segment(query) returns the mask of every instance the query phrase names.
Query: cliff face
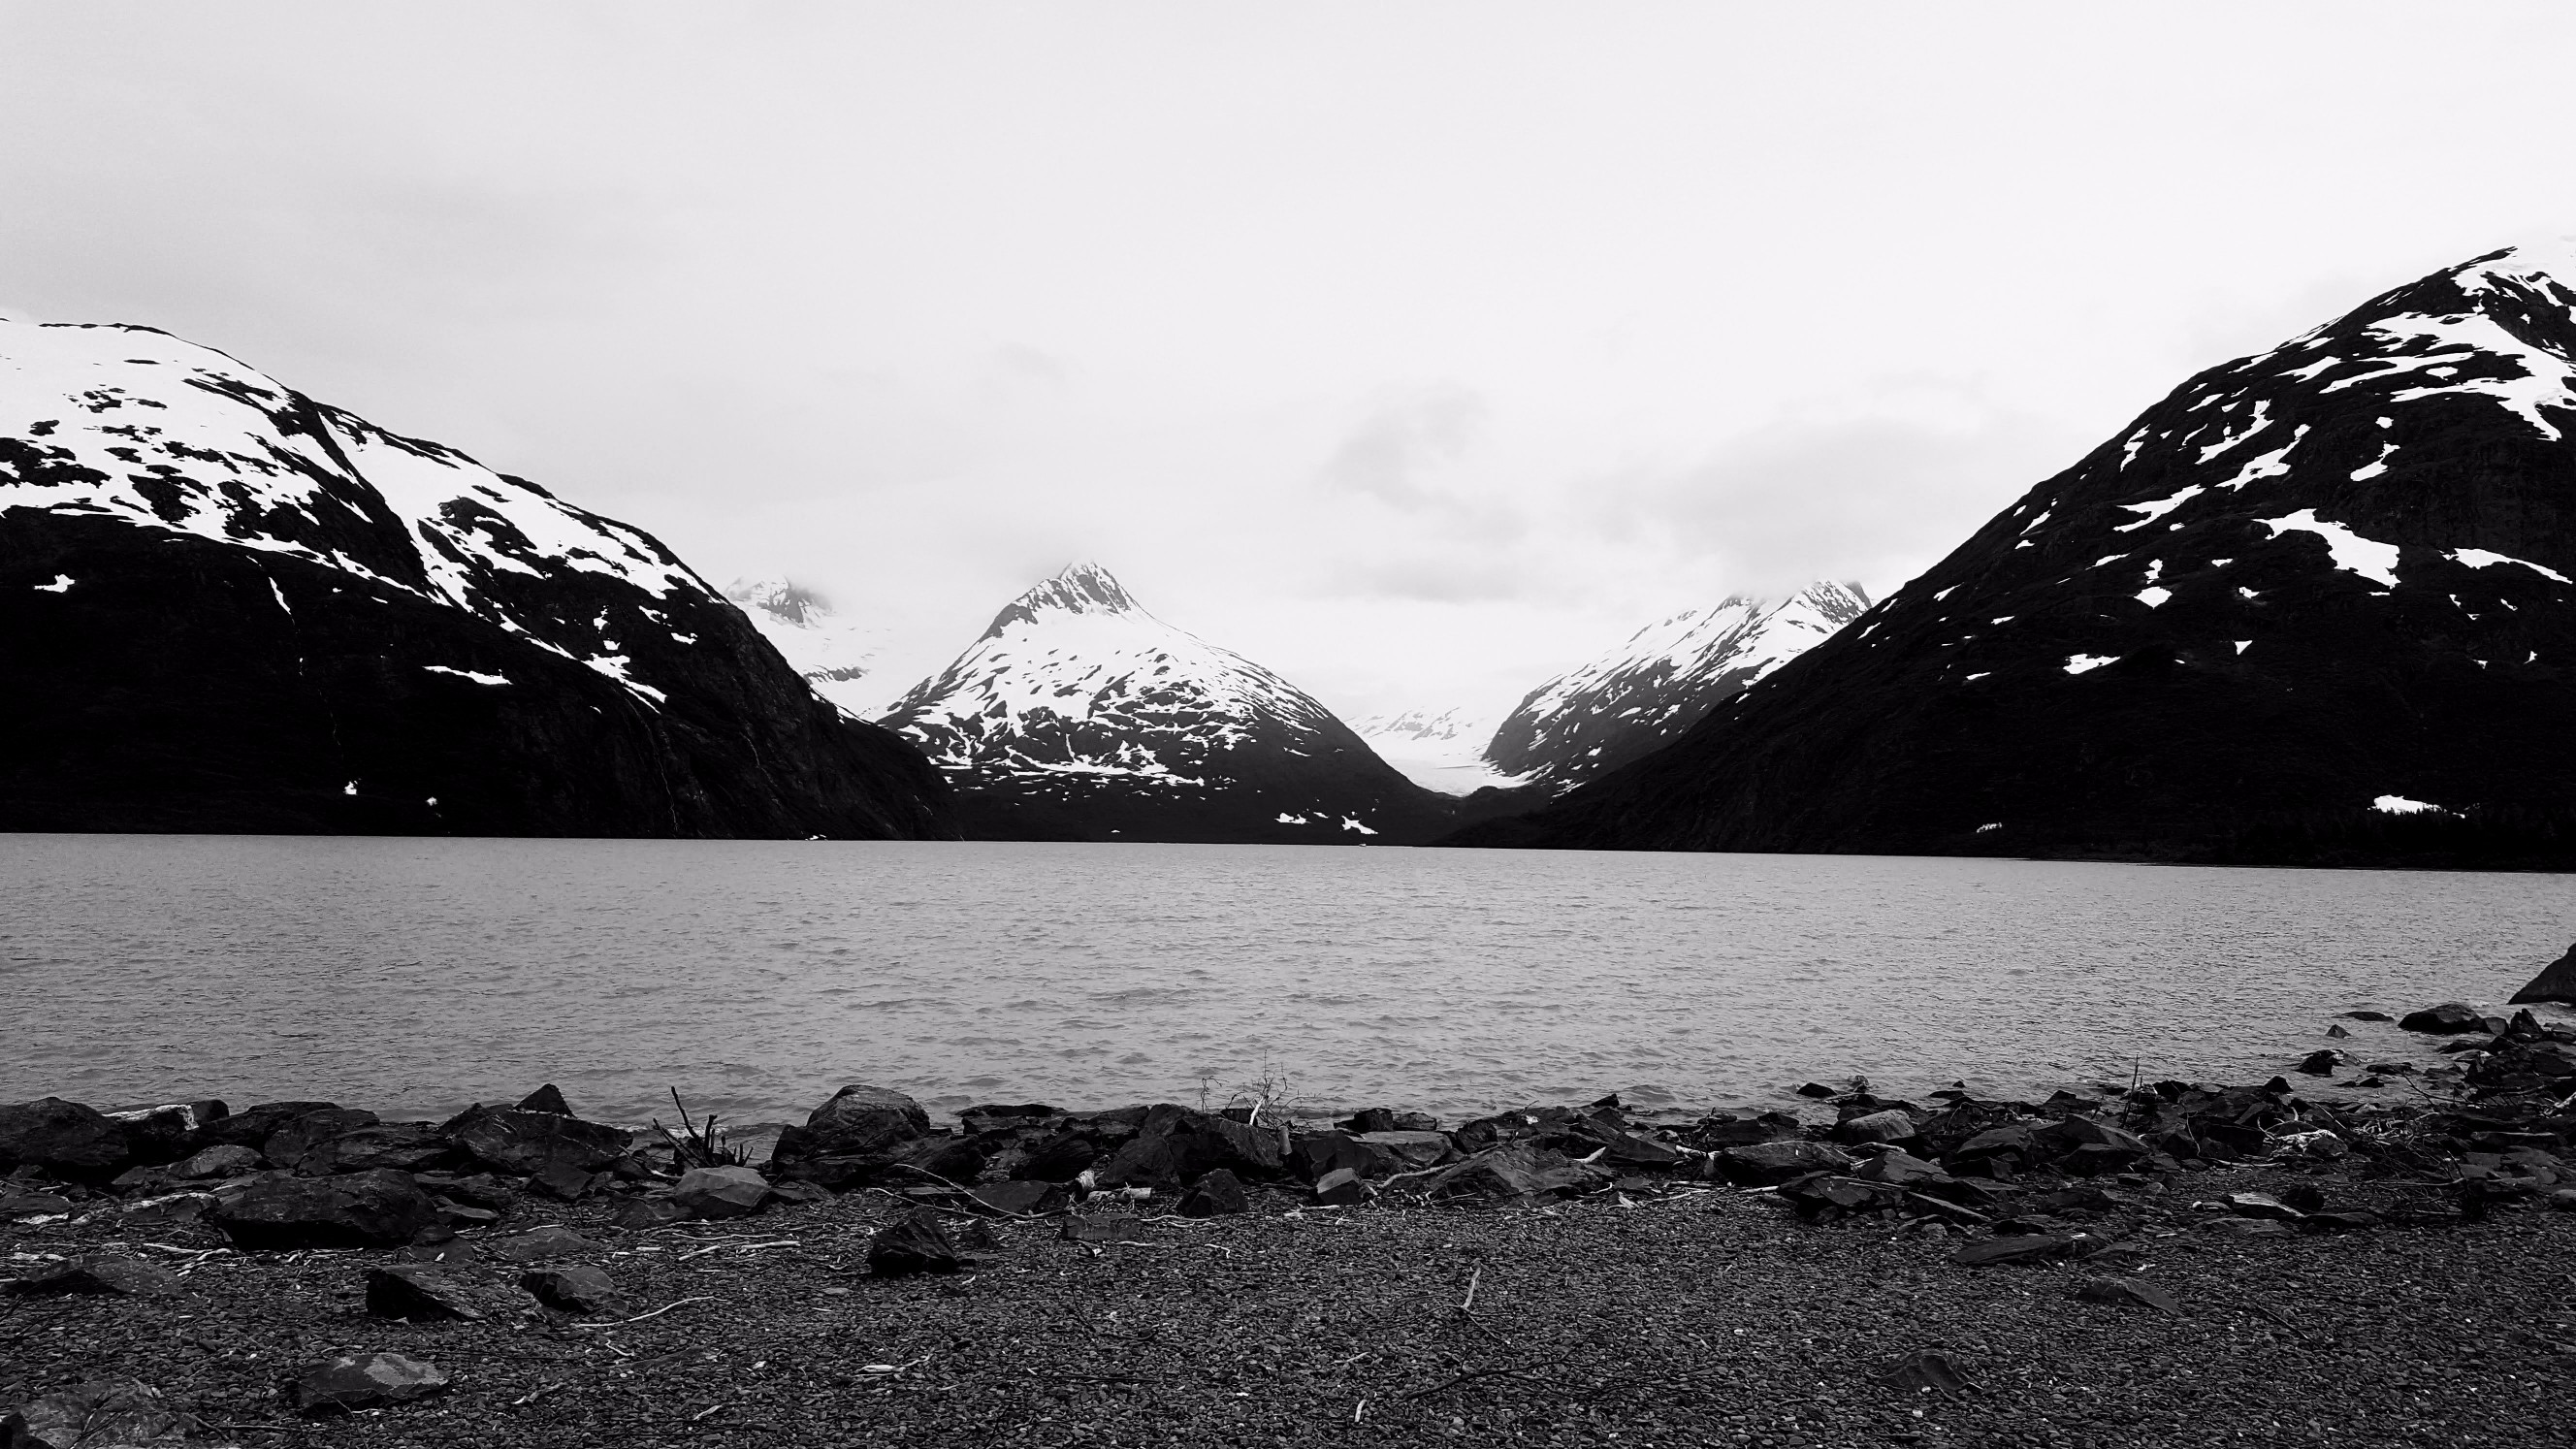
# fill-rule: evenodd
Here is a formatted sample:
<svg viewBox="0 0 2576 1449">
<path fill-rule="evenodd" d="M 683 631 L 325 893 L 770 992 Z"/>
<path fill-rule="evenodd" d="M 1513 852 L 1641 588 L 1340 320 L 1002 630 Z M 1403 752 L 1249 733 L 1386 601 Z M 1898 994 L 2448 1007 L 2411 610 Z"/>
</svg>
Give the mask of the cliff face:
<svg viewBox="0 0 2576 1449">
<path fill-rule="evenodd" d="M 305 397 L 230 358 L 147 329 L 0 324 L 0 695 L 0 829 L 886 837 L 945 833 L 943 788 L 916 752 L 822 702 L 739 612 L 653 539 L 435 444 L 399 437 Z"/>
<path fill-rule="evenodd" d="M 2279 348 L 2202 372 L 2067 471 L 2040 484 L 1920 578 L 1720 709 L 1672 746 L 1481 839 L 1550 845 L 1670 849 L 2084 855 L 2335 863 L 2540 863 L 2576 861 L 2576 609 L 2576 295 L 2576 256 L 2516 250 L 2486 256 L 2390 292 Z"/>
</svg>

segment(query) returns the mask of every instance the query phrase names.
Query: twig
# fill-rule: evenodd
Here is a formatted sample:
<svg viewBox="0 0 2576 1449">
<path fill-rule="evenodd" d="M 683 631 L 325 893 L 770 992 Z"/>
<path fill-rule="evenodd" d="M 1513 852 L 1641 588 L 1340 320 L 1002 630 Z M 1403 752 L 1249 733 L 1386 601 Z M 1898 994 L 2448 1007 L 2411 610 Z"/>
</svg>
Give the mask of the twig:
<svg viewBox="0 0 2576 1449">
<path fill-rule="evenodd" d="M 725 1406 L 720 1402 L 708 1406 L 690 1418 L 690 1422 L 694 1423 L 703 1421 L 721 1410 Z"/>
<path fill-rule="evenodd" d="M 701 1295 L 681 1299 L 657 1309 L 626 1319 L 603 1323 L 571 1323 L 566 1326 L 581 1329 L 606 1329 L 642 1321 L 656 1317 L 678 1307 L 697 1302 L 713 1301 L 713 1295 Z"/>
<path fill-rule="evenodd" d="M 801 1246 L 801 1240 L 774 1240 L 758 1242 L 720 1242 L 684 1253 L 672 1261 L 684 1262 L 697 1257 L 731 1248 L 745 1250 L 786 1246 Z"/>
<path fill-rule="evenodd" d="M 542 1385 L 520 1398 L 510 1402 L 509 1407 L 516 1408 L 526 1407 L 535 1403 L 546 1394 L 567 1386 L 572 1381 L 566 1380 Z"/>
<path fill-rule="evenodd" d="M 1465 1313 L 1471 1312 L 1480 1280 L 1481 1268 L 1480 1264 L 1471 1270 L 1471 1279 L 1465 1298 L 1458 1307 L 1460 1312 Z"/>
<path fill-rule="evenodd" d="M 297 1434 L 304 1434 L 326 1432 L 328 1426 L 310 1425 L 291 1423 L 243 1423 L 200 1421 L 200 1427 L 208 1430 Z"/>
</svg>

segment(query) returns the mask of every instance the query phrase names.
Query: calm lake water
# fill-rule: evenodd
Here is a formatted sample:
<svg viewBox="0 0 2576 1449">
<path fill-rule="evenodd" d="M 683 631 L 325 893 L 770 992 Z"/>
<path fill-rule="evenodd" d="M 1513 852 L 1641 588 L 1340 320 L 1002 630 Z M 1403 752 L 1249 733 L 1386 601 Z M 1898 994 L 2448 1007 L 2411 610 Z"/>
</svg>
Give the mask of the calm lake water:
<svg viewBox="0 0 2576 1449">
<path fill-rule="evenodd" d="M 669 1089 L 743 1124 L 796 1119 L 844 1082 L 896 1086 L 935 1108 L 1031 1099 L 1080 1108 L 1212 1096 L 1269 1075 L 1305 1109 L 1388 1103 L 1457 1115 L 1619 1091 L 1640 1106 L 1781 1103 L 1798 1082 L 1868 1073 L 1881 1089 L 2027 1092 L 2144 1075 L 2260 1080 L 2316 1047 L 2335 1012 L 2503 999 L 2576 938 L 2576 877 L 2232 870 L 1942 859 L 1126 845 L 558 841 L 0 835 L 0 1101 L 54 1093 L 105 1105 L 219 1094 L 236 1104 L 301 1095 L 424 1117 L 558 1082 L 584 1114 L 631 1123 L 669 1114 Z M 2356 1051 L 2430 1061 L 2422 1040 L 2356 1023 Z"/>
</svg>

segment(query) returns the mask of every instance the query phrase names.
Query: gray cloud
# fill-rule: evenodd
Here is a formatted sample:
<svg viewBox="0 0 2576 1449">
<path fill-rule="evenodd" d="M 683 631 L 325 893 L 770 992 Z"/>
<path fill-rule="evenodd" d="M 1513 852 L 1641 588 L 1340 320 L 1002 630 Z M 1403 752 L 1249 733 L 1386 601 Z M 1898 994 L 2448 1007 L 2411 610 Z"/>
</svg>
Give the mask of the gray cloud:
<svg viewBox="0 0 2576 1449">
<path fill-rule="evenodd" d="M 1402 510 L 1453 510 L 1459 502 L 1426 486 L 1424 475 L 1456 461 L 1469 450 L 1486 423 L 1488 410 L 1482 395 L 1467 389 L 1446 385 L 1378 405 L 1350 430 L 1321 471 L 1330 486 L 1371 496 Z"/>
</svg>

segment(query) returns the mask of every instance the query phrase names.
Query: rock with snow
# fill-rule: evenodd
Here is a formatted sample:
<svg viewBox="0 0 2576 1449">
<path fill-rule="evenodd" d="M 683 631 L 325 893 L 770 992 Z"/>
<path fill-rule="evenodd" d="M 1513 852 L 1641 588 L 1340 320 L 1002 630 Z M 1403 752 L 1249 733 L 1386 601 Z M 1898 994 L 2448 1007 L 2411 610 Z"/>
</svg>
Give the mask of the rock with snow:
<svg viewBox="0 0 2576 1449">
<path fill-rule="evenodd" d="M 816 693 L 853 718 L 868 719 L 883 711 L 893 694 L 878 666 L 893 632 L 887 625 L 845 617 L 814 587 L 783 579 L 737 580 L 723 590 Z"/>
<path fill-rule="evenodd" d="M 1567 847 L 2084 856 L 2288 863 L 2566 864 L 2576 798 L 2576 547 L 2576 244 L 2498 251 L 2398 288 L 2277 348 L 2202 371 L 2064 472 L 2041 483 L 1906 587 L 1717 709 L 1686 737 L 1527 818 L 1465 838 Z"/>
<path fill-rule="evenodd" d="M 822 701 L 737 609 L 654 539 L 436 443 L 403 437 L 307 397 L 230 357 L 148 328 L 0 322 L 0 639 L 0 695 L 15 703 L 0 721 L 0 829 L 614 835 L 915 836 L 942 830 L 937 780 L 906 746 Z"/>
<path fill-rule="evenodd" d="M 1828 638 L 1869 606 L 1859 585 L 1824 581 L 1776 604 L 1731 597 L 1710 608 L 1687 610 L 1640 629 L 1617 648 L 1534 689 L 1494 730 L 1482 754 L 1492 769 L 1516 781 L 1562 790 L 1640 758 L 1679 737 L 1717 706 Z"/>
<path fill-rule="evenodd" d="M 1105 569 L 1082 563 L 1040 584 L 1002 610 L 982 637 L 944 671 L 906 693 L 882 722 L 922 747 L 958 791 L 960 823 L 969 835 L 1010 838 L 1345 844 L 1420 842 L 1451 824 L 1452 805 L 1392 769 L 1325 707 L 1272 671 L 1150 615 Z"/>
</svg>

